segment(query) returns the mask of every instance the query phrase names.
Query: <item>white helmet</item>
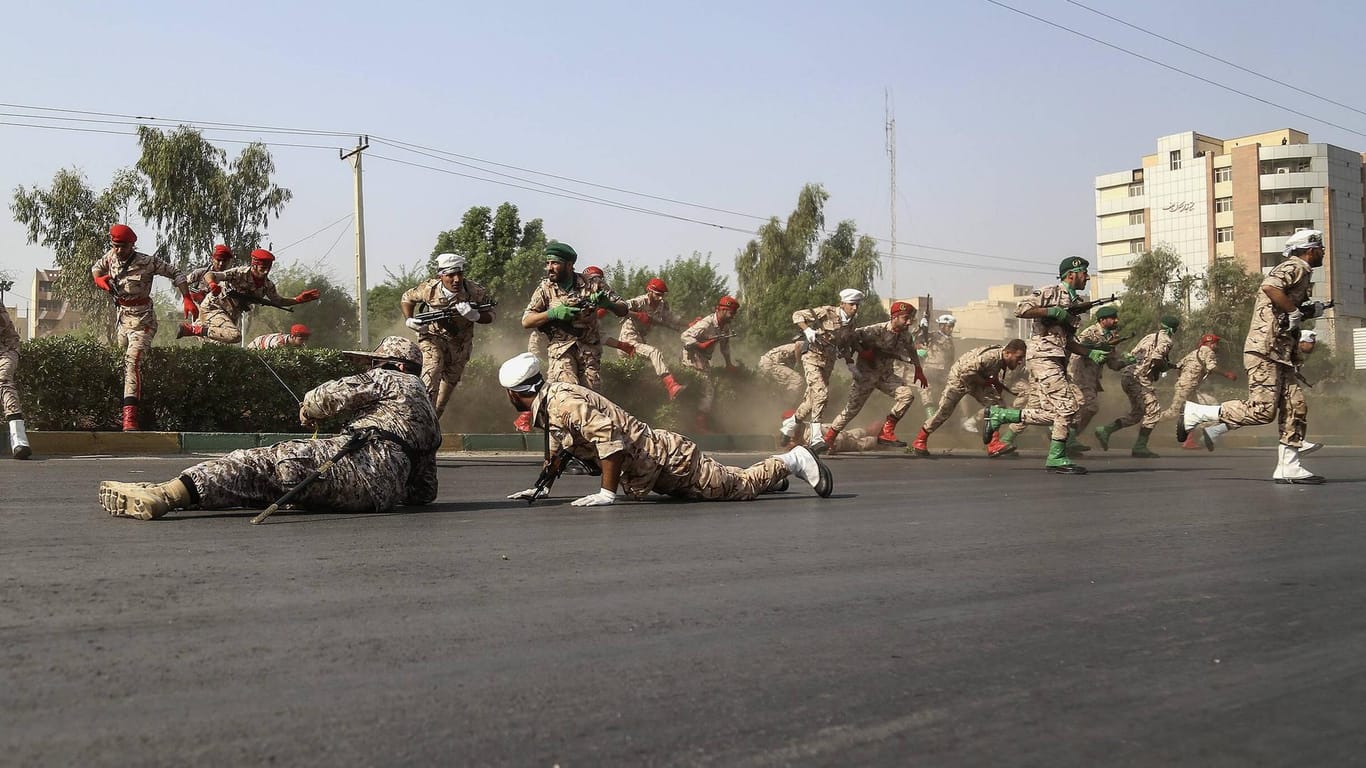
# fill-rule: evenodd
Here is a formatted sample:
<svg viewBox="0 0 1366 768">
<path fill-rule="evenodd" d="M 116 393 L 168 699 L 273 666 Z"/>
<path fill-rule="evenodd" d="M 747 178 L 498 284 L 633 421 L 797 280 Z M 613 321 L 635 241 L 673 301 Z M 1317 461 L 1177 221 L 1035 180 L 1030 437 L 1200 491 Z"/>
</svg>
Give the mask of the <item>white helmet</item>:
<svg viewBox="0 0 1366 768">
<path fill-rule="evenodd" d="M 444 274 L 463 273 L 466 266 L 466 261 L 465 257 L 452 253 L 441 253 L 436 258 L 436 273 L 439 275 Z"/>
<path fill-rule="evenodd" d="M 516 355 L 503 363 L 499 370 L 499 384 L 505 388 L 515 390 L 535 385 L 541 374 L 540 364 L 538 359 L 534 354 L 527 352 Z"/>
<path fill-rule="evenodd" d="M 942 324 L 947 324 L 951 325 L 956 324 L 956 319 L 953 315 L 949 314 L 943 314 L 938 317 L 937 323 Z"/>
<path fill-rule="evenodd" d="M 841 303 L 860 304 L 864 299 L 864 292 L 850 288 L 840 291 L 839 298 Z"/>
<path fill-rule="evenodd" d="M 1296 232 L 1286 240 L 1283 250 L 1283 255 L 1288 256 L 1295 252 L 1312 248 L 1323 248 L 1323 239 L 1321 230 L 1303 229 Z"/>
</svg>

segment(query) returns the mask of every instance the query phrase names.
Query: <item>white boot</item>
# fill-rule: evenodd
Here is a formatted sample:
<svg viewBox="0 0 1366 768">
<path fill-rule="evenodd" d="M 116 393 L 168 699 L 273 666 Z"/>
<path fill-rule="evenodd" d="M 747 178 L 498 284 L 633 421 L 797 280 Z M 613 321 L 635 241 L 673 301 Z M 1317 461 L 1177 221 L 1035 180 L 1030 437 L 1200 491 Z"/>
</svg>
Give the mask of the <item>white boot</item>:
<svg viewBox="0 0 1366 768">
<path fill-rule="evenodd" d="M 1200 424 L 1220 420 L 1220 405 L 1205 405 L 1187 400 L 1184 405 L 1182 416 L 1177 422 L 1177 436 L 1178 442 L 1185 442 L 1186 438 L 1191 431 Z"/>
<path fill-rule="evenodd" d="M 808 445 L 814 450 L 822 450 L 826 448 L 823 432 L 823 425 L 819 422 L 814 421 L 809 424 Z"/>
<path fill-rule="evenodd" d="M 795 415 L 785 418 L 781 423 L 779 433 L 785 437 L 791 438 L 795 433 L 797 423 Z"/>
<path fill-rule="evenodd" d="M 1213 451 L 1215 441 L 1221 436 L 1229 431 L 1229 427 L 1220 421 L 1204 429 L 1201 436 L 1203 444 L 1208 451 Z"/>
<path fill-rule="evenodd" d="M 792 475 L 808 482 L 820 497 L 827 497 L 833 492 L 833 477 L 827 466 L 810 450 L 804 446 L 798 446 L 789 451 L 775 457 L 782 461 Z"/>
<path fill-rule="evenodd" d="M 1304 456 L 1317 451 L 1323 447 L 1322 444 L 1316 443 L 1306 440 L 1304 440 L 1301 447 L 1297 450 L 1300 456 Z"/>
<path fill-rule="evenodd" d="M 31 454 L 31 448 L 26 435 L 25 423 L 23 419 L 9 419 L 10 443 L 13 457 L 20 460 L 27 459 Z"/>
<path fill-rule="evenodd" d="M 1280 484 L 1322 484 L 1327 481 L 1324 477 L 1314 474 L 1300 465 L 1299 460 L 1299 449 L 1278 443 L 1278 453 L 1280 461 L 1276 470 L 1273 474 L 1273 479 Z"/>
</svg>

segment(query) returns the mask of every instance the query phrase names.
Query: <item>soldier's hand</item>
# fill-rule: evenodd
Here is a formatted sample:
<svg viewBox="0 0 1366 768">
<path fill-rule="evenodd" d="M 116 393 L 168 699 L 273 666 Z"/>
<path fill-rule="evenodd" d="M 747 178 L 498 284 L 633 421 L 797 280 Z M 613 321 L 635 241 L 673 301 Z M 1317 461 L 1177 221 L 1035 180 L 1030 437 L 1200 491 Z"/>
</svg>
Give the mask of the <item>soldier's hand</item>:
<svg viewBox="0 0 1366 768">
<path fill-rule="evenodd" d="M 186 319 L 198 319 L 198 309 L 193 299 L 188 295 L 182 297 L 183 299 L 182 303 L 184 312 Z"/>
<path fill-rule="evenodd" d="M 598 492 L 587 496 L 582 497 L 571 502 L 571 506 L 587 507 L 588 506 L 605 506 L 614 504 L 616 493 L 604 488 L 600 488 Z"/>
<path fill-rule="evenodd" d="M 218 282 L 213 281 L 209 281 L 207 284 L 210 294 L 217 296 L 221 294 L 221 287 Z"/>
<path fill-rule="evenodd" d="M 454 305 L 454 310 L 464 318 L 472 322 L 478 320 L 480 316 L 480 312 L 476 309 L 468 302 L 459 302 Z"/>
<path fill-rule="evenodd" d="M 405 320 L 405 326 L 414 331 L 419 332 L 424 328 L 424 324 L 414 318 L 410 317 Z"/>
<path fill-rule="evenodd" d="M 549 496 L 549 488 L 537 488 L 533 487 L 509 495 L 505 498 L 517 500 L 527 500 L 532 501 Z"/>
<path fill-rule="evenodd" d="M 1301 311 L 1298 309 L 1287 314 L 1287 318 L 1288 330 L 1292 332 L 1299 332 L 1304 315 Z"/>
<path fill-rule="evenodd" d="M 296 303 L 306 303 L 318 300 L 320 297 L 320 289 L 306 289 L 298 294 L 294 299 Z"/>
<path fill-rule="evenodd" d="M 94 285 L 107 292 L 112 292 L 111 275 L 101 275 L 93 278 Z"/>
<path fill-rule="evenodd" d="M 604 291 L 595 291 L 588 295 L 587 300 L 589 305 L 606 309 L 610 309 L 615 303 L 608 292 Z"/>
<path fill-rule="evenodd" d="M 927 379 L 921 367 L 917 365 L 915 368 L 914 381 L 922 388 L 928 389 L 929 388 Z"/>
<path fill-rule="evenodd" d="M 1046 308 L 1045 320 L 1057 323 L 1064 323 L 1069 321 L 1071 316 L 1067 308 L 1055 306 Z"/>
<path fill-rule="evenodd" d="M 572 321 L 583 309 L 565 304 L 561 304 L 549 308 L 546 313 L 549 320 L 556 321 Z"/>
<path fill-rule="evenodd" d="M 1324 302 L 1320 301 L 1304 302 L 1299 306 L 1299 310 L 1302 314 L 1304 319 L 1311 319 L 1322 316 L 1326 308 Z"/>
<path fill-rule="evenodd" d="M 1090 361 L 1098 365 L 1103 364 L 1108 356 L 1106 351 L 1099 349 L 1091 349 L 1087 355 Z"/>
<path fill-rule="evenodd" d="M 1225 378 L 1231 381 L 1237 380 L 1237 374 L 1232 371 L 1224 371 L 1222 374 Z"/>
<path fill-rule="evenodd" d="M 805 327 L 802 331 L 809 344 L 815 344 L 817 340 L 817 333 L 815 329 L 810 327 Z"/>
</svg>

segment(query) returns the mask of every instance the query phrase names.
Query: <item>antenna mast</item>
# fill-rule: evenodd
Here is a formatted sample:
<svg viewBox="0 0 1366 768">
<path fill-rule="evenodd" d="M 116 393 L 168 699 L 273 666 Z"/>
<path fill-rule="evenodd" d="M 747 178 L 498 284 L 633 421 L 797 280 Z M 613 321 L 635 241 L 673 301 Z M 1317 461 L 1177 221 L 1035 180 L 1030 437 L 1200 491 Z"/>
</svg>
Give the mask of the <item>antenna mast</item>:
<svg viewBox="0 0 1366 768">
<path fill-rule="evenodd" d="M 889 216 L 890 226 L 890 250 L 889 254 L 890 270 L 890 300 L 897 300 L 896 275 L 897 269 L 896 258 L 897 236 L 897 194 L 896 185 L 897 181 L 896 162 L 896 132 L 894 112 L 889 89 L 884 89 L 886 151 L 890 162 Z"/>
</svg>

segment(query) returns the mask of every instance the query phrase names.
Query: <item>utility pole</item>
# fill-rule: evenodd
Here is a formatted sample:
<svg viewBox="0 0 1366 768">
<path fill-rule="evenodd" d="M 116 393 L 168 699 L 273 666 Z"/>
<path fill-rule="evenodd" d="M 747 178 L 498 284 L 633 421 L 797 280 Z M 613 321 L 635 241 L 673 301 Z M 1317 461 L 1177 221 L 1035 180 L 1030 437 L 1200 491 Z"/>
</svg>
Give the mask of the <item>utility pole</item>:
<svg viewBox="0 0 1366 768">
<path fill-rule="evenodd" d="M 889 261 L 890 265 L 890 300 L 897 300 L 896 278 L 897 267 L 896 260 L 897 234 L 897 203 L 896 140 L 895 119 L 889 90 L 884 88 L 886 151 L 890 160 L 890 191 L 889 195 L 890 243 Z"/>
<path fill-rule="evenodd" d="M 359 343 L 362 349 L 369 349 L 368 332 L 368 312 L 365 247 L 362 171 L 362 152 L 368 148 L 368 136 L 358 137 L 357 146 L 349 152 L 339 150 L 340 159 L 352 161 L 354 176 L 354 210 L 355 232 L 356 284 L 358 315 Z"/>
</svg>

